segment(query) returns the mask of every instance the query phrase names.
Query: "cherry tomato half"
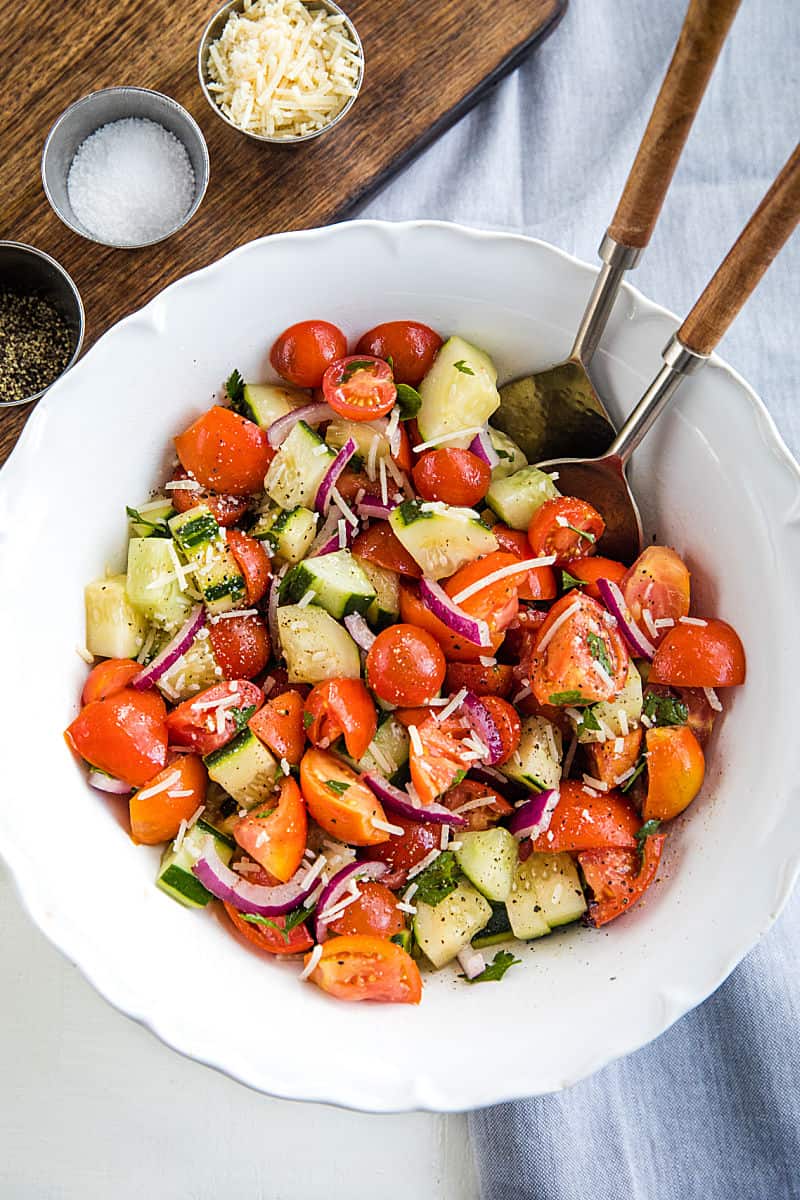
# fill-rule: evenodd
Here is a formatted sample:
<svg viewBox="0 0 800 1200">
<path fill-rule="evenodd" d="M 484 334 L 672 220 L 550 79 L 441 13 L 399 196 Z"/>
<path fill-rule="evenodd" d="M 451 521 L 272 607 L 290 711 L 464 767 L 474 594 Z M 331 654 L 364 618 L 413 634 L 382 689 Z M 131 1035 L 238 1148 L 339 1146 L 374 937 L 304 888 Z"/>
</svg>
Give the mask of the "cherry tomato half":
<svg viewBox="0 0 800 1200">
<path fill-rule="evenodd" d="M 340 358 L 326 369 L 322 383 L 325 399 L 332 409 L 341 416 L 354 421 L 370 421 L 389 412 L 397 398 L 391 368 L 380 358 L 354 355 Z"/>
<path fill-rule="evenodd" d="M 414 321 L 392 321 L 378 325 L 361 336 L 355 352 L 387 360 L 391 357 L 394 377 L 397 382 L 415 386 L 419 383 L 430 368 L 443 342 L 439 334 L 428 326 Z"/>
<path fill-rule="evenodd" d="M 402 912 L 397 909 L 397 900 L 394 894 L 381 882 L 367 880 L 357 883 L 359 898 L 351 904 L 333 921 L 326 926 L 331 934 L 344 935 L 369 934 L 377 937 L 390 938 L 394 935 L 402 932 L 406 927 L 406 921 Z"/>
<path fill-rule="evenodd" d="M 287 776 L 281 782 L 278 796 L 252 810 L 235 822 L 232 832 L 236 841 L 248 855 L 274 877 L 286 883 L 298 869 L 306 846 L 307 828 L 306 808 L 299 787 L 293 778 Z"/>
<path fill-rule="evenodd" d="M 335 755 L 323 750 L 313 748 L 306 751 L 300 763 L 300 785 L 311 816 L 328 833 L 342 841 L 355 846 L 368 846 L 387 841 L 390 835 L 383 829 L 376 827 L 374 820 L 386 824 L 386 818 L 382 805 L 354 771 Z"/>
<path fill-rule="evenodd" d="M 445 658 L 435 638 L 427 631 L 400 622 L 379 633 L 367 655 L 366 672 L 369 685 L 380 698 L 389 703 L 410 706 L 424 704 L 437 694 L 445 678 L 446 666 Z"/>
<path fill-rule="evenodd" d="M 600 579 L 607 579 L 620 585 L 629 570 L 621 562 L 597 555 L 573 559 L 565 570 L 574 578 L 580 581 L 583 585 L 582 590 L 584 594 L 600 602 L 601 596 L 596 582 Z"/>
<path fill-rule="evenodd" d="M 329 322 L 321 320 L 309 320 L 292 325 L 277 338 L 270 352 L 270 362 L 279 375 L 288 382 L 296 386 L 306 388 L 317 388 L 321 386 L 324 373 L 331 363 L 347 354 L 347 344 L 345 336 L 339 328 Z"/>
<path fill-rule="evenodd" d="M 269 444 L 265 430 L 228 408 L 213 406 L 180 435 L 174 439 L 179 460 L 183 466 L 197 481 L 214 491 L 240 496 L 256 493 L 263 488 L 264 477 L 275 452 Z"/>
<path fill-rule="evenodd" d="M 131 688 L 125 688 L 102 700 L 95 700 L 86 705 L 64 733 L 68 745 L 90 765 L 119 779 L 133 787 L 142 787 L 165 766 L 167 749 L 166 707 L 162 698 L 152 692 L 139 692 Z"/>
<path fill-rule="evenodd" d="M 535 513 L 528 528 L 528 539 L 535 556 L 556 555 L 556 566 L 566 566 L 574 559 L 584 557 L 593 553 L 605 530 L 605 523 L 601 515 L 587 502 L 575 497 L 558 497 L 544 502 Z"/>
<path fill-rule="evenodd" d="M 236 529 L 230 529 L 226 536 L 227 543 L 244 577 L 246 589 L 245 601 L 248 607 L 254 607 L 265 595 L 270 579 L 270 560 L 261 542 Z"/>
<path fill-rule="evenodd" d="M 362 934 L 331 938 L 324 943 L 321 957 L 308 979 L 338 999 L 353 1001 L 369 1000 L 398 1003 L 420 1003 L 422 984 L 418 967 L 409 954 L 397 944 L 383 938 Z"/>
<path fill-rule="evenodd" d="M 259 708 L 264 697 L 261 691 L 255 684 L 245 680 L 237 680 L 232 683 L 222 683 L 214 685 L 178 705 L 167 717 L 166 724 L 171 745 L 189 748 L 201 755 L 206 755 L 220 748 L 233 738 L 237 731 L 237 723 L 232 711 L 235 707 L 240 713 L 251 706 Z M 222 731 L 217 732 L 216 706 L 221 701 L 226 703 L 223 711 L 225 715 Z"/>
<path fill-rule="evenodd" d="M 394 835 L 385 840 L 382 844 L 369 846 L 362 851 L 361 856 L 369 861 L 380 861 L 387 865 L 388 873 L 382 877 L 382 883 L 387 887 L 397 889 L 404 885 L 411 870 L 434 849 L 440 846 L 441 826 L 431 823 L 417 822 L 393 813 L 391 818 L 392 824 L 402 827 L 405 833 L 401 836 Z"/>
<path fill-rule="evenodd" d="M 695 735 L 687 726 L 666 726 L 646 730 L 648 788 L 642 810 L 642 820 L 658 819 L 662 821 L 671 820 L 685 810 L 698 794 L 704 780 L 705 764 L 703 752 Z"/>
<path fill-rule="evenodd" d="M 282 932 L 287 917 L 279 916 L 272 919 L 272 925 L 267 925 L 246 920 L 244 915 L 227 903 L 223 903 L 223 907 L 235 930 L 252 945 L 265 952 L 278 955 L 289 955 L 302 953 L 311 948 L 313 941 L 304 921 L 293 927 L 288 933 Z M 248 881 L 254 884 L 268 886 L 274 884 L 274 880 L 269 878 L 263 870 L 260 874 L 252 873 L 247 875 Z"/>
<path fill-rule="evenodd" d="M 384 568 L 412 578 L 419 578 L 423 574 L 421 569 L 396 536 L 387 521 L 380 520 L 371 522 L 368 528 L 357 535 L 351 547 L 353 555 Z"/>
<path fill-rule="evenodd" d="M 646 838 L 643 852 L 618 847 L 592 850 L 578 854 L 578 861 L 593 897 L 590 902 L 586 919 L 591 926 L 599 927 L 632 909 L 656 877 L 666 835 L 657 835 Z"/>
<path fill-rule="evenodd" d="M 464 748 L 460 739 L 466 732 L 459 719 L 451 718 L 441 723 L 432 716 L 428 716 L 416 726 L 423 752 L 417 752 L 413 741 L 409 750 L 409 768 L 413 786 L 423 805 L 431 803 L 453 786 L 463 774 L 465 769 Z"/>
<path fill-rule="evenodd" d="M 200 758 L 193 754 L 181 754 L 142 789 L 130 797 L 129 806 L 131 837 L 136 844 L 158 845 L 175 837 L 183 820 L 188 821 L 200 805 L 204 805 L 208 780 L 206 770 Z M 168 784 L 154 793 L 159 784 Z"/>
<path fill-rule="evenodd" d="M 326 749 L 343 734 L 348 755 L 358 761 L 365 753 L 376 732 L 377 718 L 374 704 L 365 685 L 360 679 L 339 678 L 327 680 L 314 686 L 306 700 L 304 709 L 307 737 L 312 744 Z"/>
<path fill-rule="evenodd" d="M 719 687 L 744 684 L 746 669 L 745 652 L 739 636 L 731 626 L 722 620 L 710 619 L 702 626 L 680 623 L 671 628 L 656 652 L 649 677 L 650 682 L 681 687 Z"/>
<path fill-rule="evenodd" d="M 521 721 L 515 709 L 507 700 L 495 695 L 491 695 L 482 697 L 482 704 L 489 714 L 500 736 L 502 747 L 502 757 L 496 760 L 498 764 L 506 762 L 514 753 L 519 745 L 521 737 Z"/>
<path fill-rule="evenodd" d="M 248 497 L 214 492 L 200 486 L 193 489 L 170 489 L 170 497 L 173 508 L 180 514 L 199 504 L 206 504 L 219 525 L 225 527 L 232 526 L 242 518 L 247 511 L 249 503 Z M 184 481 L 190 478 L 189 473 L 179 465 L 172 474 L 172 481 Z"/>
<path fill-rule="evenodd" d="M 299 691 L 287 687 L 277 695 L 272 694 L 261 709 L 248 722 L 251 731 L 279 758 L 285 758 L 292 765 L 299 763 L 305 748 L 305 733 L 303 717 L 304 697 Z"/>
<path fill-rule="evenodd" d="M 629 659 L 626 647 L 618 630 L 606 621 L 604 609 L 597 602 L 574 589 L 555 603 L 542 625 L 532 657 L 530 678 L 533 695 L 539 704 L 567 705 L 611 699 L 622 690 L 627 676 Z"/>
<path fill-rule="evenodd" d="M 131 659 L 106 659 L 93 667 L 84 685 L 81 697 L 82 704 L 87 704 L 94 700 L 102 700 L 129 686 L 133 678 L 142 671 L 141 664 Z"/>
<path fill-rule="evenodd" d="M 668 628 L 657 628 L 654 622 L 660 619 L 672 619 L 675 623 L 683 616 L 688 615 L 690 607 L 690 575 L 686 566 L 674 550 L 663 546 L 649 546 L 640 555 L 626 573 L 620 586 L 631 614 L 639 626 L 656 646 L 666 634 Z M 649 620 L 642 615 L 646 610 Z"/>
<path fill-rule="evenodd" d="M 487 463 L 468 450 L 456 448 L 437 448 L 424 452 L 417 460 L 412 472 L 414 484 L 419 495 L 426 501 L 439 501 L 458 506 L 472 507 L 485 497 L 491 482 L 491 471 Z"/>
<path fill-rule="evenodd" d="M 535 851 L 555 853 L 566 851 L 574 852 L 615 846 L 635 849 L 637 844 L 635 835 L 641 825 L 641 820 L 632 802 L 622 792 L 614 791 L 598 795 L 576 780 L 562 780 L 558 802 L 553 812 L 548 831 L 539 835 L 534 842 Z"/>
<path fill-rule="evenodd" d="M 226 679 L 251 679 L 264 670 L 269 662 L 271 647 L 267 625 L 263 618 L 255 614 L 243 616 L 231 616 L 209 624 L 209 637 L 216 661 L 221 668 Z"/>
</svg>

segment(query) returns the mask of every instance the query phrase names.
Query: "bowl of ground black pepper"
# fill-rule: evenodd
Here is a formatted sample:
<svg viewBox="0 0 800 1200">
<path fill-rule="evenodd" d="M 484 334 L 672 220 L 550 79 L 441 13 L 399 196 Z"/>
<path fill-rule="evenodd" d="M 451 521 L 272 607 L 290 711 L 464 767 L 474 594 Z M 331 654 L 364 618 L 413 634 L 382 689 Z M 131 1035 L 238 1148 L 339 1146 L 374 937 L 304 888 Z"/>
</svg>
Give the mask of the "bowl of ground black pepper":
<svg viewBox="0 0 800 1200">
<path fill-rule="evenodd" d="M 84 334 L 84 310 L 78 290 L 68 273 L 49 255 L 31 246 L 11 241 L 0 241 L 0 407 L 9 407 L 36 401 L 51 384 L 73 364 L 80 353 Z"/>
</svg>

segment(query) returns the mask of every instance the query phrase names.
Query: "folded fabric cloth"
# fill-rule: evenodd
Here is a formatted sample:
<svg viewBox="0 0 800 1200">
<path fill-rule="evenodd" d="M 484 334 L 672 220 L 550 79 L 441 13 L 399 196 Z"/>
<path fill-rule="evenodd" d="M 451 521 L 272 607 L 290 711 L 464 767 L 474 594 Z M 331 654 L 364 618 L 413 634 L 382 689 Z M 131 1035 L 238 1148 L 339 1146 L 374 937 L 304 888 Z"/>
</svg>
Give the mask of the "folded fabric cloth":
<svg viewBox="0 0 800 1200">
<path fill-rule="evenodd" d="M 783 1200 L 800 1197 L 800 1057 L 796 1043 L 800 1017 L 800 897 L 795 897 L 777 925 L 714 996 L 651 1045 L 562 1094 L 498 1106 L 472 1115 L 470 1123 L 484 1200 L 614 1200 L 690 1200 Z M 399 219 L 425 216 L 525 231 L 591 260 L 610 219 L 686 11 L 684 0 L 573 0 L 558 30 L 520 69 L 366 207 L 360 215 Z M 797 136 L 800 12 L 795 0 L 742 4 L 687 146 L 651 245 L 631 280 L 653 299 L 685 314 L 792 150 Z M 723 343 L 721 352 L 759 390 L 793 451 L 800 449 L 800 406 L 795 398 L 800 372 L 800 340 L 795 329 L 800 271 L 800 238 L 794 236 Z"/>
</svg>

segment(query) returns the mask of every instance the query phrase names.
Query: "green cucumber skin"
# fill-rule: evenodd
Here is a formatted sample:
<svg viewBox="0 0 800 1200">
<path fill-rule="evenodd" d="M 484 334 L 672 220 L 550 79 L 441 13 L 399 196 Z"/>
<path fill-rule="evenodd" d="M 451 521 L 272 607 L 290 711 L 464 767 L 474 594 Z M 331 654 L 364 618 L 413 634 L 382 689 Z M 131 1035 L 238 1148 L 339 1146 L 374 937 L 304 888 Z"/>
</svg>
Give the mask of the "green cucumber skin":
<svg viewBox="0 0 800 1200">
<path fill-rule="evenodd" d="M 205 907 L 213 898 L 200 881 L 178 866 L 170 865 L 159 879 L 159 884 L 168 889 L 173 898 L 179 898 L 172 893 L 177 893 L 196 907 Z"/>
</svg>

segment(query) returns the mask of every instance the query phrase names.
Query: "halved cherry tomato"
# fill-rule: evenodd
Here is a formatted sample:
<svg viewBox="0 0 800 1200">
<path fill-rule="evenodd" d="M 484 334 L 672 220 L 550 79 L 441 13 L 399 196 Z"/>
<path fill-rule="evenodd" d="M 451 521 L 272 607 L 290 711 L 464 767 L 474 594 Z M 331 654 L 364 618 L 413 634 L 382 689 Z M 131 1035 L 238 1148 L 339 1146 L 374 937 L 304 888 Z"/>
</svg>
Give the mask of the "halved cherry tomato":
<svg viewBox="0 0 800 1200">
<path fill-rule="evenodd" d="M 340 935 L 372 935 L 377 937 L 390 938 L 394 935 L 402 932 L 406 927 L 406 921 L 402 912 L 397 909 L 397 897 L 381 882 L 366 880 L 358 883 L 359 899 L 349 906 L 333 921 L 327 927 L 331 934 Z"/>
<path fill-rule="evenodd" d="M 533 516 L 528 529 L 528 539 L 535 556 L 556 555 L 556 566 L 567 566 L 572 560 L 592 554 L 605 530 L 605 523 L 601 515 L 587 502 L 575 497 L 558 497 L 544 502 Z"/>
<path fill-rule="evenodd" d="M 441 337 L 428 326 L 417 322 L 400 320 L 382 323 L 362 335 L 357 344 L 356 352 L 387 360 L 391 358 L 394 377 L 397 382 L 416 386 L 428 371 L 443 343 Z"/>
<path fill-rule="evenodd" d="M 141 787 L 156 775 L 166 763 L 167 746 L 166 707 L 160 695 L 150 692 L 139 692 L 131 688 L 125 688 L 101 700 L 95 700 L 86 705 L 64 733 L 67 744 L 92 766 L 123 781 L 133 787 Z"/>
<path fill-rule="evenodd" d="M 366 673 L 370 688 L 386 703 L 411 706 L 422 704 L 436 696 L 445 678 L 446 666 L 444 656 L 434 637 L 426 631 L 405 623 L 398 623 L 379 633 L 367 654 Z"/>
<path fill-rule="evenodd" d="M 472 507 L 485 497 L 491 482 L 491 469 L 482 459 L 465 449 L 446 447 L 427 451 L 418 457 L 412 472 L 414 484 L 419 495 L 426 501 L 442 501 L 452 505 Z"/>
<path fill-rule="evenodd" d="M 387 363 L 376 357 L 354 355 L 340 358 L 326 369 L 322 382 L 325 399 L 332 409 L 341 416 L 354 421 L 370 421 L 389 412 L 396 400 L 396 389 L 391 370 Z"/>
<path fill-rule="evenodd" d="M 560 797 L 552 816 L 548 830 L 534 840 L 534 850 L 555 853 L 566 851 L 572 852 L 610 847 L 636 848 L 635 835 L 642 823 L 633 803 L 623 794 L 614 790 L 594 796 L 584 784 L 574 780 L 561 780 Z"/>
<path fill-rule="evenodd" d="M 207 774 L 201 759 L 192 753 L 177 757 L 143 788 L 133 794 L 129 802 L 131 837 L 136 844 L 156 845 L 176 837 L 182 821 L 187 821 L 205 801 L 207 785 Z"/>
<path fill-rule="evenodd" d="M 495 789 L 476 780 L 466 779 L 442 795 L 441 802 L 444 806 L 456 812 L 461 806 L 472 803 L 480 798 L 485 798 L 486 803 L 481 806 L 470 808 L 462 814 L 470 831 L 485 831 L 513 812 L 513 807 Z"/>
<path fill-rule="evenodd" d="M 359 533 L 352 543 L 351 551 L 354 555 L 383 568 L 413 578 L 420 578 L 423 572 L 417 563 L 399 541 L 387 521 L 379 520 L 371 523 L 368 528 Z"/>
<path fill-rule="evenodd" d="M 688 726 L 693 732 L 701 747 L 704 747 L 710 738 L 717 712 L 712 708 L 704 689 L 686 688 L 676 688 L 678 699 L 688 707 Z M 654 685 L 653 691 L 661 690 L 659 685 Z"/>
<path fill-rule="evenodd" d="M 327 680 L 314 686 L 306 700 L 304 722 L 308 739 L 313 745 L 326 749 L 343 734 L 347 751 L 351 758 L 358 760 L 364 755 L 377 730 L 377 717 L 374 704 L 364 684 L 360 679 L 342 678 Z"/>
<path fill-rule="evenodd" d="M 620 738 L 609 738 L 605 741 L 588 744 L 585 748 L 589 762 L 589 775 L 612 787 L 616 786 L 618 778 L 634 768 L 639 758 L 642 740 L 642 728 L 639 726 Z M 621 742 L 623 746 L 617 751 L 617 742 Z"/>
<path fill-rule="evenodd" d="M 523 582 L 521 576 L 517 586 L 518 595 L 521 600 L 540 601 L 554 599 L 558 592 L 556 575 L 552 567 L 544 566 L 530 569 L 525 574 L 527 578 Z M 500 551 L 513 555 L 521 561 L 529 560 L 532 556 L 531 548 L 525 533 L 511 529 L 498 522 L 491 527 L 496 537 Z"/>
<path fill-rule="evenodd" d="M 171 489 L 169 493 L 172 505 L 176 512 L 181 513 L 201 503 L 207 506 L 219 525 L 226 527 L 233 525 L 241 519 L 247 511 L 249 503 L 248 497 L 214 492 L 199 486 L 194 489 Z M 178 466 L 171 477 L 173 481 L 184 481 L 190 478 L 189 474 L 183 467 Z"/>
<path fill-rule="evenodd" d="M 357 471 L 346 468 L 339 477 L 337 484 L 337 489 L 342 498 L 349 504 L 353 504 L 359 492 L 363 494 L 373 494 L 375 489 L 375 482 L 371 480 L 364 470 Z"/>
<path fill-rule="evenodd" d="M 394 835 L 381 844 L 367 847 L 362 851 L 361 856 L 367 860 L 384 862 L 390 871 L 382 877 L 382 884 L 393 889 L 400 888 L 407 880 L 408 873 L 434 849 L 440 846 L 441 826 L 431 823 L 417 822 L 393 813 L 391 819 L 392 823 L 403 828 L 405 832 L 402 836 Z"/>
<path fill-rule="evenodd" d="M 665 639 L 656 650 L 649 677 L 650 682 L 679 687 L 706 687 L 713 688 L 744 684 L 746 672 L 745 650 L 737 633 L 729 624 L 721 620 L 709 619 L 704 626 L 679 623 L 669 630 Z"/>
<path fill-rule="evenodd" d="M 604 578 L 620 585 L 628 570 L 624 564 L 612 559 L 597 555 L 593 556 L 574 559 L 568 565 L 569 574 L 584 583 L 582 590 L 584 594 L 600 602 L 601 598 L 597 584 L 597 580 Z"/>
<path fill-rule="evenodd" d="M 275 452 L 270 446 L 264 430 L 227 408 L 215 406 L 208 410 L 180 435 L 174 439 L 178 456 L 185 469 L 204 486 L 218 492 L 241 496 L 259 492 L 263 487 L 264 476 Z"/>
<path fill-rule="evenodd" d="M 374 821 L 386 822 L 386 817 L 381 804 L 367 786 L 361 782 L 360 777 L 336 756 L 326 751 L 313 748 L 306 751 L 300 763 L 300 785 L 311 815 L 326 832 L 346 843 L 357 846 L 368 846 L 386 841 L 391 836 L 384 830 L 375 827 Z"/>
<path fill-rule="evenodd" d="M 267 625 L 263 618 L 254 614 L 244 616 L 230 616 L 209 624 L 209 636 L 214 655 L 226 679 L 251 679 L 265 669 L 270 659 L 271 646 Z"/>
<path fill-rule="evenodd" d="M 515 682 L 530 676 L 531 659 L 543 624 L 549 615 L 545 611 L 528 607 L 521 607 L 506 631 L 505 637 L 498 653 L 502 656 L 502 661 L 509 662 L 516 668 L 520 667 L 520 672 L 514 671 Z"/>
<path fill-rule="evenodd" d="M 252 706 L 259 708 L 263 699 L 262 691 L 254 684 L 245 680 L 237 680 L 231 683 L 216 684 L 177 706 L 167 717 L 166 724 L 171 745 L 189 748 L 201 755 L 206 755 L 222 747 L 235 736 L 239 725 L 234 709 L 240 714 Z M 221 732 L 217 732 L 217 706 L 223 701 L 224 725 Z"/>
<path fill-rule="evenodd" d="M 331 938 L 323 944 L 322 956 L 308 978 L 337 999 L 352 1001 L 370 1000 L 394 1003 L 420 1003 L 422 984 L 418 967 L 408 953 L 397 944 L 383 938 L 362 934 Z"/>
<path fill-rule="evenodd" d="M 463 611 L 473 618 L 485 621 L 489 629 L 490 647 L 478 648 L 477 654 L 470 654 L 470 658 L 491 655 L 498 649 L 505 631 L 517 615 L 519 586 L 525 587 L 528 582 L 527 571 L 500 579 L 487 585 L 465 599 L 455 601 Z M 454 600 L 463 590 L 476 584 L 503 567 L 515 565 L 516 555 L 495 551 L 464 565 L 444 583 L 444 591 Z M 467 648 L 471 644 L 461 640 Z M 460 654 L 454 657 L 464 657 Z"/>
<path fill-rule="evenodd" d="M 671 820 L 685 810 L 699 792 L 704 779 L 705 763 L 703 752 L 697 739 L 688 726 L 665 726 L 648 729 L 646 735 L 648 787 L 642 810 L 642 820 Z"/>
<path fill-rule="evenodd" d="M 498 696 L 489 695 L 482 698 L 483 706 L 488 712 L 499 734 L 502 745 L 502 756 L 496 760 L 498 765 L 507 762 L 514 753 L 519 745 L 521 736 L 521 721 L 514 707 L 506 700 Z"/>
<path fill-rule="evenodd" d="M 347 354 L 347 344 L 345 336 L 339 328 L 325 320 L 309 320 L 292 325 L 277 338 L 270 351 L 270 362 L 278 374 L 289 383 L 302 388 L 317 388 L 321 386 L 324 373 L 330 364 Z"/>
<path fill-rule="evenodd" d="M 593 897 L 589 903 L 587 923 L 596 928 L 616 918 L 634 906 L 656 877 L 666 835 L 652 835 L 645 840 L 644 852 L 615 848 L 590 850 L 578 854 L 577 858 Z"/>
<path fill-rule="evenodd" d="M 415 586 L 406 581 L 400 581 L 400 614 L 403 621 L 429 632 L 436 639 L 449 661 L 476 661 L 479 657 L 493 654 L 499 646 L 503 638 L 502 633 L 495 635 L 492 647 L 482 647 L 468 641 L 451 630 L 423 604 Z"/>
<path fill-rule="evenodd" d="M 542 626 L 532 659 L 530 680 L 533 694 L 538 703 L 559 705 L 609 700 L 623 689 L 628 672 L 629 658 L 624 642 L 616 627 L 607 623 L 605 610 L 595 601 L 573 589 L 554 604 Z"/>
<path fill-rule="evenodd" d="M 236 821 L 232 831 L 236 841 L 249 856 L 274 877 L 286 883 L 298 869 L 306 846 L 307 828 L 306 808 L 298 784 L 290 777 L 285 777 L 281 782 L 278 796 L 267 801 Z"/>
<path fill-rule="evenodd" d="M 299 691 L 289 688 L 278 695 L 270 694 L 264 705 L 248 722 L 251 731 L 279 758 L 284 758 L 292 765 L 299 763 L 305 747 L 305 733 L 303 717 L 304 698 Z"/>
<path fill-rule="evenodd" d="M 227 543 L 245 579 L 246 591 L 245 601 L 248 607 L 254 607 L 266 593 L 270 578 L 270 560 L 261 542 L 235 529 L 230 529 L 226 536 Z"/>
<path fill-rule="evenodd" d="M 457 782 L 463 775 L 468 763 L 464 761 L 464 749 L 458 735 L 463 735 L 466 731 L 459 720 L 451 717 L 442 723 L 430 715 L 417 726 L 422 749 L 421 755 L 411 743 L 409 750 L 409 766 L 412 784 L 423 805 L 431 803 Z"/>
<path fill-rule="evenodd" d="M 96 700 L 102 700 L 129 686 L 132 680 L 143 669 L 140 663 L 130 659 L 107 659 L 94 666 L 86 680 L 80 700 L 84 705 Z"/>
<path fill-rule="evenodd" d="M 681 559 L 673 549 L 663 546 L 649 546 L 640 555 L 626 573 L 620 586 L 631 614 L 637 624 L 654 644 L 658 645 L 667 632 L 654 626 L 655 621 L 662 619 L 671 619 L 676 622 L 683 616 L 688 615 L 690 606 L 690 573 Z M 649 620 L 642 615 L 646 610 Z"/>
<path fill-rule="evenodd" d="M 511 665 L 496 663 L 487 667 L 479 663 L 448 663 L 445 680 L 446 691 L 454 694 L 464 687 L 478 696 L 489 696 L 494 695 L 506 697 L 510 694 L 513 682 L 513 669 Z"/>
<path fill-rule="evenodd" d="M 403 423 L 398 427 L 398 441 L 397 450 L 390 455 L 401 471 L 410 472 L 413 466 L 412 455 L 410 440 Z"/>
<path fill-rule="evenodd" d="M 313 941 L 304 922 L 299 923 L 290 930 L 288 934 L 279 932 L 285 928 L 286 916 L 279 916 L 271 919 L 271 925 L 249 921 L 237 910 L 227 903 L 222 903 L 225 911 L 236 931 L 255 947 L 270 954 L 287 955 L 302 953 L 311 948 Z M 272 882 L 265 871 L 260 874 L 252 873 L 247 875 L 248 882 L 260 885 L 268 885 Z"/>
</svg>

